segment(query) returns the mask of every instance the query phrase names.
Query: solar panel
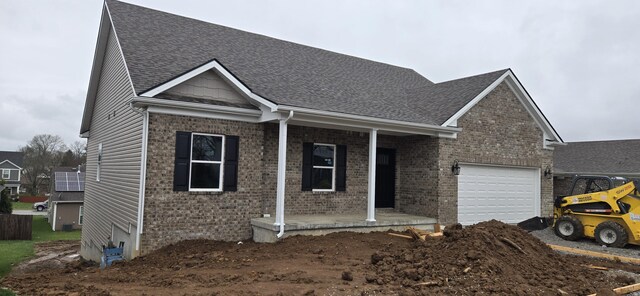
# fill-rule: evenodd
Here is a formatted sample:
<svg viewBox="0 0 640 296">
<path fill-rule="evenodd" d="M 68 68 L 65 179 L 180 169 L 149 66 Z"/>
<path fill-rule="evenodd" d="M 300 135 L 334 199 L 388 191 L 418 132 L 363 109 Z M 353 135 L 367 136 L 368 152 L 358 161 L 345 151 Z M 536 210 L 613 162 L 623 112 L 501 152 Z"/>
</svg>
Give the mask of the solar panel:
<svg viewBox="0 0 640 296">
<path fill-rule="evenodd" d="M 55 172 L 55 191 L 59 192 L 72 191 L 84 191 L 85 183 L 84 179 L 85 179 L 85 172 L 76 173 L 78 172 Z"/>
</svg>

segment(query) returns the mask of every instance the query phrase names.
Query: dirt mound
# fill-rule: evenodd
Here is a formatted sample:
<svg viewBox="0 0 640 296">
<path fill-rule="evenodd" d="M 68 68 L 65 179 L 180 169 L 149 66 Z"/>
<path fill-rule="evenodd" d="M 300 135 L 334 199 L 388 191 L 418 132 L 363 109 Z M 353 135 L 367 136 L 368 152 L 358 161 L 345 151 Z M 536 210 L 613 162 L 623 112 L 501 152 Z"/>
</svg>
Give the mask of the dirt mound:
<svg viewBox="0 0 640 296">
<path fill-rule="evenodd" d="M 604 276 L 604 274 L 586 267 L 566 256 L 558 254 L 543 243 L 517 227 L 492 220 L 464 228 L 456 226 L 446 228 L 445 238 L 429 238 L 425 241 L 417 241 L 409 248 L 393 252 L 383 251 L 374 253 L 371 258 L 374 272 L 365 277 L 368 282 L 383 285 L 397 285 L 402 294 L 409 295 L 417 294 L 434 295 L 439 294 L 558 295 L 562 291 L 576 295 L 586 295 L 605 288 L 609 289 L 626 284 L 624 279 Z"/>
</svg>

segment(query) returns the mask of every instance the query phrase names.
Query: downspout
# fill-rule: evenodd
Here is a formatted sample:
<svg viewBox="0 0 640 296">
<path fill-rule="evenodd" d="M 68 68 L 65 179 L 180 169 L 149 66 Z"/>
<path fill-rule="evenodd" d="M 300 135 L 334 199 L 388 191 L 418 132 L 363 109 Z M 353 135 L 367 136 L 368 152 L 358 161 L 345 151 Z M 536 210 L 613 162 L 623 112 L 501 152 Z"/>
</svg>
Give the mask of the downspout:
<svg viewBox="0 0 640 296">
<path fill-rule="evenodd" d="M 147 110 L 139 110 L 133 106 L 133 102 L 130 100 L 130 106 L 131 110 L 143 116 L 142 140 L 141 147 L 140 173 L 139 190 L 139 198 L 137 216 L 137 220 L 135 250 L 138 251 L 140 250 L 140 245 L 141 235 L 143 232 L 144 199 L 145 195 L 146 179 L 146 172 L 147 150 L 148 134 L 149 114 Z"/>
<path fill-rule="evenodd" d="M 286 181 L 285 177 L 286 167 L 286 144 L 287 138 L 286 131 L 287 127 L 286 126 L 288 122 L 294 115 L 294 111 L 290 109 L 289 115 L 286 119 L 281 122 L 281 124 L 284 124 L 284 132 L 285 132 L 284 136 L 280 135 L 280 141 L 284 140 L 285 149 L 282 149 L 285 151 L 279 151 L 279 157 L 282 157 L 282 161 L 284 162 L 283 168 L 278 168 L 284 170 L 281 178 L 284 179 L 279 182 L 282 187 L 280 188 L 281 192 L 279 195 L 283 195 L 277 199 L 281 199 L 279 204 L 278 202 L 278 207 L 276 210 L 278 215 L 277 220 L 280 220 L 279 227 L 279 233 L 277 234 L 277 238 L 281 238 L 284 234 L 285 227 L 284 220 L 284 196 L 285 188 L 284 188 Z M 280 131 L 282 134 L 282 127 Z"/>
</svg>

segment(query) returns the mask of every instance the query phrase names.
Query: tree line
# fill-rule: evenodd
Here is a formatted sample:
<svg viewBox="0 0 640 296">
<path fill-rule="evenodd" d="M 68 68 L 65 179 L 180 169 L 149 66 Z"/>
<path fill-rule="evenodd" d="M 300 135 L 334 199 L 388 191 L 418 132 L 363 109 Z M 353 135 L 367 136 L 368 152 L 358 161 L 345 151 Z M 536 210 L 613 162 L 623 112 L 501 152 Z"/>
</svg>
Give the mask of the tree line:
<svg viewBox="0 0 640 296">
<path fill-rule="evenodd" d="M 35 136 L 24 146 L 19 148 L 19 151 L 23 153 L 23 169 L 22 176 L 26 182 L 22 182 L 26 185 L 26 192 L 31 195 L 37 195 L 40 187 L 43 183 L 47 181 L 54 167 L 74 167 L 86 164 L 86 141 L 75 141 L 67 146 L 59 135 L 41 134 Z"/>
</svg>

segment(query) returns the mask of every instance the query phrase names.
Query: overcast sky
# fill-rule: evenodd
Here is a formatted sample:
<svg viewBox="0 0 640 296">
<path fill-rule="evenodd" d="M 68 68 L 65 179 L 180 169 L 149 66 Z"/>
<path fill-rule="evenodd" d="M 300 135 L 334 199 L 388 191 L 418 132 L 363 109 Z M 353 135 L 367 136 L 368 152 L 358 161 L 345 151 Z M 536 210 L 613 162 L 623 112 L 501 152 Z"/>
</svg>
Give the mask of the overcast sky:
<svg viewBox="0 0 640 296">
<path fill-rule="evenodd" d="M 640 1 L 327 1 L 208 1 L 128 0 L 132 3 L 312 46 L 415 69 L 430 80 L 438 82 L 510 67 L 565 141 L 602 140 L 640 138 Z M 103 2 L 99 0 L 51 1 L 0 0 L 0 150 L 16 150 L 36 134 L 46 133 L 61 135 L 67 144 L 77 141 Z"/>
</svg>

